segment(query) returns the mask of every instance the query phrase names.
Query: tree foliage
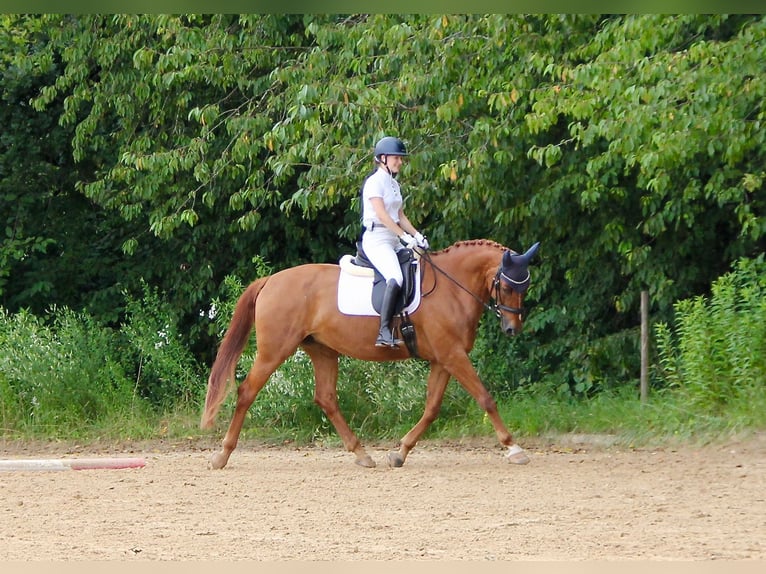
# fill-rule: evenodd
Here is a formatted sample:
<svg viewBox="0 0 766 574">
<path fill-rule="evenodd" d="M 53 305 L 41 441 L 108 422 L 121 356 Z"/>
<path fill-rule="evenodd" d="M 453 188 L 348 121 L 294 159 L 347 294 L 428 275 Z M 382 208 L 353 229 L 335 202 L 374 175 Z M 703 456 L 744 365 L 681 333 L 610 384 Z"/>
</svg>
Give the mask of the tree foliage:
<svg viewBox="0 0 766 574">
<path fill-rule="evenodd" d="M 3 63 L 5 97 L 24 82 L 7 114 L 38 123 L 34 130 L 25 130 L 19 118 L 5 134 L 17 151 L 47 133 L 58 134 L 67 178 L 62 185 L 69 197 L 108 215 L 96 233 L 108 237 L 111 257 L 122 247 L 119 265 L 134 286 L 141 276 L 174 295 L 177 306 L 188 309 L 190 326 L 229 272 L 248 278 L 253 255 L 280 267 L 308 261 L 333 261 L 351 248 L 359 227 L 358 189 L 370 165 L 372 145 L 384 134 L 399 135 L 412 155 L 403 177 L 409 217 L 427 233 L 435 249 L 469 237 L 490 237 L 520 251 L 539 239 L 543 245 L 529 301 L 534 307 L 527 323 L 533 334 L 513 342 L 497 339 L 494 325 L 483 326 L 483 340 L 492 357 L 484 372 L 510 386 L 540 379 L 584 392 L 637 373 L 637 305 L 641 289 L 649 289 L 656 314 L 667 318 L 675 300 L 702 292 L 736 259 L 764 251 L 764 76 L 766 20 L 761 16 L 693 15 L 115 15 L 4 16 Z M 28 254 L 61 237 L 19 233 L 0 253 L 0 277 Z M 40 202 L 58 179 L 50 174 L 24 201 Z M 3 162 L 19 177 L 40 154 L 25 154 L 27 158 Z M 6 221 L 21 222 L 20 215 L 7 212 Z M 513 374 L 505 372 L 511 359 L 517 366 Z M 71 222 L 87 219 L 79 210 Z"/>
</svg>

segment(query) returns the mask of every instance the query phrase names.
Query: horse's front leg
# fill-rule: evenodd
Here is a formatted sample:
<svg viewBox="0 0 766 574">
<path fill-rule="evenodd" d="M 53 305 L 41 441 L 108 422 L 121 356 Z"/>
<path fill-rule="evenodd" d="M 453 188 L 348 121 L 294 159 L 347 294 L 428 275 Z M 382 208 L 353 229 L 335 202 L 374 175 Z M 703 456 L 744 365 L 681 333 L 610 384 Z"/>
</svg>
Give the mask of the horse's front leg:
<svg viewBox="0 0 766 574">
<path fill-rule="evenodd" d="M 307 344 L 302 346 L 311 359 L 315 376 L 315 386 L 314 401 L 324 412 L 335 428 L 347 450 L 354 453 L 356 457 L 356 464 L 369 468 L 377 466 L 368 454 L 355 434 L 349 426 L 339 408 L 337 393 L 337 381 L 339 368 L 338 363 L 339 356 L 337 352 L 325 346 L 317 344 Z"/>
<path fill-rule="evenodd" d="M 515 443 L 511 434 L 501 419 L 495 401 L 482 383 L 467 354 L 451 360 L 445 367 L 477 402 L 486 413 L 492 423 L 500 443 L 508 448 L 506 455 L 508 462 L 515 464 L 527 464 L 530 460 L 523 449 Z"/>
<path fill-rule="evenodd" d="M 409 453 L 429 426 L 437 417 L 440 411 L 443 398 L 450 375 L 443 367 L 436 362 L 432 362 L 427 384 L 427 391 L 424 412 L 421 418 L 413 428 L 401 439 L 398 451 L 391 451 L 388 456 L 389 467 L 402 467 Z"/>
</svg>

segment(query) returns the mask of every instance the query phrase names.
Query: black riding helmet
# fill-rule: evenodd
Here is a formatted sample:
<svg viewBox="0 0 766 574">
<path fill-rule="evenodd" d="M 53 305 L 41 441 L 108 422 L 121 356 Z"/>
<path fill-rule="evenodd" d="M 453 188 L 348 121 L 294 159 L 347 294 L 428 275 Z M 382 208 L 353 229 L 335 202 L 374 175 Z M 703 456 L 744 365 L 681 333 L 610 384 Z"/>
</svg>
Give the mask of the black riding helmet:
<svg viewBox="0 0 766 574">
<path fill-rule="evenodd" d="M 405 144 L 398 138 L 390 136 L 386 136 L 379 140 L 376 145 L 374 151 L 374 157 L 376 162 L 380 162 L 380 156 L 385 155 L 408 156 Z"/>
</svg>

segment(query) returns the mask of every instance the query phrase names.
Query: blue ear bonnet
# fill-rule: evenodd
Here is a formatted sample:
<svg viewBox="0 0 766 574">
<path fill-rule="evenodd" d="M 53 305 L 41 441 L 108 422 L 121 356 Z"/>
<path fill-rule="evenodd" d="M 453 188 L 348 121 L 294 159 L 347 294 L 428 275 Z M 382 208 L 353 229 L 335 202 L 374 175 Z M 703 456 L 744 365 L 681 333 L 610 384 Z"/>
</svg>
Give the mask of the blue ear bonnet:
<svg viewBox="0 0 766 574">
<path fill-rule="evenodd" d="M 521 255 L 510 251 L 506 251 L 503 256 L 500 272 L 500 278 L 511 286 L 513 290 L 519 293 L 525 293 L 529 287 L 530 277 L 530 273 L 528 267 L 531 260 L 539 248 L 540 243 L 538 242 L 529 248 L 526 253 Z"/>
</svg>

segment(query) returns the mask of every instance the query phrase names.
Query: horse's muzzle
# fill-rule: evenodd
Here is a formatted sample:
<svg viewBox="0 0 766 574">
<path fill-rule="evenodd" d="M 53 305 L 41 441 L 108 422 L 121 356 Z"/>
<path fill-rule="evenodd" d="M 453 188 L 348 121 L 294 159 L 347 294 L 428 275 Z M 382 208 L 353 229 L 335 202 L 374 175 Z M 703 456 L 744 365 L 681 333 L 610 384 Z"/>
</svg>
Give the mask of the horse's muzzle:
<svg viewBox="0 0 766 574">
<path fill-rule="evenodd" d="M 504 333 L 508 336 L 513 336 L 522 332 L 523 326 L 521 320 L 513 321 L 508 319 L 507 317 L 503 316 L 501 322 L 501 328 Z"/>
</svg>

